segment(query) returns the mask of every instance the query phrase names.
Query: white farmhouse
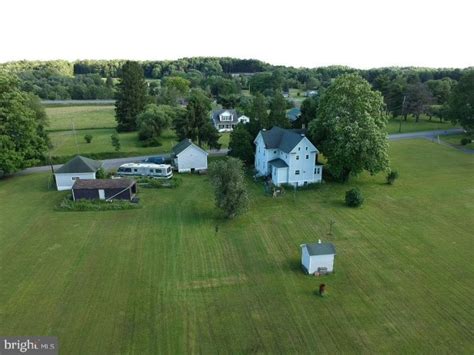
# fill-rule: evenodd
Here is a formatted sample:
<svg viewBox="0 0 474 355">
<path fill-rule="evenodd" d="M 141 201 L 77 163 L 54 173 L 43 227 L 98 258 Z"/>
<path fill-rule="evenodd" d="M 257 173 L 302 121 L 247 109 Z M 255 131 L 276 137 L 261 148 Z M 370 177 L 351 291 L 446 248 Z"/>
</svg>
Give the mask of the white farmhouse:
<svg viewBox="0 0 474 355">
<path fill-rule="evenodd" d="M 231 109 L 222 109 L 218 110 L 211 111 L 211 119 L 212 123 L 219 132 L 228 132 L 232 131 L 235 126 L 240 123 L 247 123 L 251 120 L 248 116 L 238 114 L 235 110 Z"/>
<path fill-rule="evenodd" d="M 334 268 L 334 258 L 336 254 L 335 248 L 332 243 L 322 243 L 320 239 L 318 243 L 306 244 L 301 245 L 301 262 L 303 267 L 308 274 L 313 274 L 317 272 L 333 272 Z"/>
<path fill-rule="evenodd" d="M 77 179 L 96 179 L 96 172 L 102 167 L 102 162 L 93 160 L 88 158 L 84 157 L 78 155 L 58 169 L 54 173 L 57 189 L 58 191 L 65 190 L 71 190 L 74 183 Z"/>
<path fill-rule="evenodd" d="M 185 139 L 172 148 L 173 154 L 173 164 L 178 171 L 179 172 L 192 172 L 196 171 L 207 170 L 208 165 L 207 160 L 208 153 L 188 139 Z"/>
<path fill-rule="evenodd" d="M 253 142 L 256 144 L 255 163 L 255 167 L 259 176 L 271 176 L 272 181 L 275 185 L 288 184 L 295 186 L 302 186 L 308 184 L 321 182 L 322 176 L 322 165 L 316 165 L 318 150 L 305 135 L 302 130 L 283 129 L 279 127 L 274 127 L 269 130 L 261 130 Z"/>
</svg>

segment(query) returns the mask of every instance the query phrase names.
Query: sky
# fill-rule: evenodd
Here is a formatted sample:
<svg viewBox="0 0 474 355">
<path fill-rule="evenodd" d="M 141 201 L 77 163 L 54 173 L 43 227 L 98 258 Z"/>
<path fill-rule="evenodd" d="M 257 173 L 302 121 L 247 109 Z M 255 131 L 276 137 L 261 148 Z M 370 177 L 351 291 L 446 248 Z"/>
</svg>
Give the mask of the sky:
<svg viewBox="0 0 474 355">
<path fill-rule="evenodd" d="M 429 1 L 413 0 L 272 0 L 154 0 L 113 0 L 0 0 L 0 62 L 25 59 L 32 60 L 122 59 L 145 60 L 160 60 L 196 56 L 220 56 L 258 59 L 272 64 L 299 67 L 315 67 L 331 65 L 345 65 L 361 69 L 388 66 L 461 67 L 474 66 L 474 0 Z"/>
</svg>

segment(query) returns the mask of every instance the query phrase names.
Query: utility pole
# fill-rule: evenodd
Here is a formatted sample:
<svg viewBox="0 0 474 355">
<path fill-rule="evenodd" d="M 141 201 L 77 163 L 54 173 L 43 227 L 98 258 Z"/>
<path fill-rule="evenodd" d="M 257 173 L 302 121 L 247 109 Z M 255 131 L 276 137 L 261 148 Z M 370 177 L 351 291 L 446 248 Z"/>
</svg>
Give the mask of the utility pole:
<svg viewBox="0 0 474 355">
<path fill-rule="evenodd" d="M 401 133 L 402 119 L 403 114 L 404 116 L 405 110 L 405 105 L 406 99 L 406 95 L 404 95 L 402 105 L 402 110 L 399 122 L 399 133 Z"/>
</svg>

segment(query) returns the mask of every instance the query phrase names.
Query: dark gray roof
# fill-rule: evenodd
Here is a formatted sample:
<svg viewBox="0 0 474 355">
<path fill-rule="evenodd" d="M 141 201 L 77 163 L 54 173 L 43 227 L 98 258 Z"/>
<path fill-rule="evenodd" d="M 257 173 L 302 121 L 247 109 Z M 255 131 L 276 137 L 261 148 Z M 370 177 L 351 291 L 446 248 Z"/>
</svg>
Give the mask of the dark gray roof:
<svg viewBox="0 0 474 355">
<path fill-rule="evenodd" d="M 238 119 L 241 115 L 238 114 L 236 110 L 232 109 L 220 109 L 218 110 L 213 110 L 211 114 L 211 118 L 214 124 L 221 122 L 219 119 L 219 115 L 226 111 L 227 111 L 233 115 L 232 120 L 233 121 L 222 121 L 225 123 L 233 123 L 237 124 L 238 123 Z"/>
<path fill-rule="evenodd" d="M 300 108 L 293 108 L 289 110 L 288 110 L 286 114 L 287 118 L 291 121 L 296 121 L 299 117 L 301 115 L 301 111 Z"/>
<path fill-rule="evenodd" d="M 172 148 L 172 150 L 175 156 L 179 154 L 187 148 L 192 145 L 193 145 L 199 149 L 200 150 L 207 154 L 207 152 L 198 146 L 199 145 L 194 144 L 191 140 L 186 138 L 187 139 L 184 139 Z"/>
<path fill-rule="evenodd" d="M 287 163 L 281 159 L 279 158 L 272 160 L 268 162 L 271 165 L 277 168 L 283 168 L 288 167 Z"/>
<path fill-rule="evenodd" d="M 102 166 L 102 162 L 94 160 L 79 155 L 74 158 L 55 171 L 55 173 L 78 173 L 95 172 Z"/>
<path fill-rule="evenodd" d="M 176 155 L 180 153 L 193 144 L 191 140 L 186 138 L 187 139 L 184 139 L 172 148 L 173 153 Z"/>
<path fill-rule="evenodd" d="M 77 179 L 74 184 L 72 188 L 75 189 L 115 189 L 122 188 L 124 189 L 131 186 L 136 183 L 135 180 L 123 178 L 118 179 Z"/>
<path fill-rule="evenodd" d="M 307 244 L 305 245 L 308 251 L 309 255 L 313 256 L 316 255 L 327 255 L 336 254 L 335 246 L 331 243 L 310 243 L 312 244 Z"/>
<path fill-rule="evenodd" d="M 267 149 L 277 148 L 287 153 L 291 152 L 291 151 L 305 136 L 305 130 L 299 129 L 283 129 L 276 126 L 269 130 L 261 131 L 264 142 Z"/>
</svg>

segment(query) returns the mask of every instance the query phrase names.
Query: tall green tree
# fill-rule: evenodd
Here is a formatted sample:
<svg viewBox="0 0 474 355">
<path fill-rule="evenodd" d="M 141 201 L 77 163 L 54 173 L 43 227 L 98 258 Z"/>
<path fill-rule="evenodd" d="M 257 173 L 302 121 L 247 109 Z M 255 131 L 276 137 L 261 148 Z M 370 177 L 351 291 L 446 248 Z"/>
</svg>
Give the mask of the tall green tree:
<svg viewBox="0 0 474 355">
<path fill-rule="evenodd" d="M 466 130 L 470 132 L 474 132 L 474 70 L 473 70 L 463 75 L 454 89 L 449 99 L 448 116 L 454 123 L 458 123 Z"/>
<path fill-rule="evenodd" d="M 331 174 L 342 181 L 347 181 L 351 175 L 357 174 L 365 170 L 373 174 L 387 169 L 389 165 L 388 152 L 388 146 L 386 130 L 387 117 L 382 96 L 379 92 L 372 90 L 370 84 L 357 74 L 345 74 L 338 77 L 328 89 L 321 99 L 316 119 L 311 122 L 309 127 L 310 135 L 317 146 L 328 160 L 328 168 Z"/>
<path fill-rule="evenodd" d="M 209 176 L 214 189 L 216 207 L 220 209 L 227 218 L 233 218 L 245 211 L 248 206 L 248 195 L 244 177 L 244 173 L 243 164 L 241 160 L 231 157 L 229 157 L 223 160 L 219 160 L 214 162 L 209 165 Z"/>
<path fill-rule="evenodd" d="M 270 106 L 270 111 L 267 126 L 263 128 L 270 128 L 274 126 L 278 126 L 282 128 L 290 128 L 290 123 L 286 115 L 286 101 L 281 93 L 277 92 L 273 97 Z"/>
<path fill-rule="evenodd" d="M 156 146 L 160 145 L 159 138 L 164 130 L 170 127 L 172 121 L 176 115 L 176 109 L 173 107 L 164 105 L 158 106 L 154 104 L 150 104 L 146 106 L 144 111 L 138 115 L 137 120 L 138 136 L 140 140 L 144 141 L 146 146 Z"/>
<path fill-rule="evenodd" d="M 219 136 L 217 131 L 211 123 L 209 115 L 211 108 L 211 101 L 203 91 L 199 89 L 193 89 L 191 92 L 185 113 L 176 117 L 173 122 L 173 126 L 178 137 L 180 139 L 188 138 L 196 142 L 200 145 L 206 143 L 212 148 L 217 148 L 220 146 L 218 142 Z"/>
<path fill-rule="evenodd" d="M 234 128 L 230 135 L 229 149 L 230 149 L 229 155 L 240 159 L 246 164 L 252 164 L 254 160 L 254 150 L 253 141 L 255 137 L 252 136 L 246 126 L 249 124 L 243 124 L 241 123 L 234 127 Z"/>
<path fill-rule="evenodd" d="M 416 82 L 408 85 L 406 93 L 406 98 L 404 114 L 405 116 L 405 120 L 407 119 L 407 115 L 410 114 L 414 115 L 417 123 L 419 118 L 422 113 L 426 113 L 429 107 L 432 102 L 432 98 L 430 93 L 425 84 L 421 84 L 420 82 Z"/>
<path fill-rule="evenodd" d="M 261 93 L 257 93 L 253 98 L 249 112 L 247 113 L 250 119 L 250 121 L 247 127 L 251 135 L 255 137 L 262 128 L 268 128 L 269 124 L 268 118 L 267 105 L 265 97 Z"/>
<path fill-rule="evenodd" d="M 136 62 L 128 61 L 122 66 L 122 73 L 117 86 L 115 109 L 117 124 L 117 131 L 132 131 L 136 130 L 136 121 L 137 117 L 144 109 L 149 100 L 148 95 L 147 84 L 144 78 L 143 68 Z"/>
<path fill-rule="evenodd" d="M 44 127 L 46 124 L 46 116 L 37 99 L 19 89 L 19 80 L 14 76 L 0 71 L 0 177 L 11 174 L 21 169 L 32 165 L 38 162 L 42 159 L 47 148 L 47 139 Z"/>
<path fill-rule="evenodd" d="M 316 118 L 318 108 L 319 104 L 319 97 L 317 96 L 315 97 L 309 97 L 304 100 L 301 105 L 301 113 L 300 118 L 301 124 L 305 126 L 306 127 L 308 127 L 309 122 Z"/>
</svg>

